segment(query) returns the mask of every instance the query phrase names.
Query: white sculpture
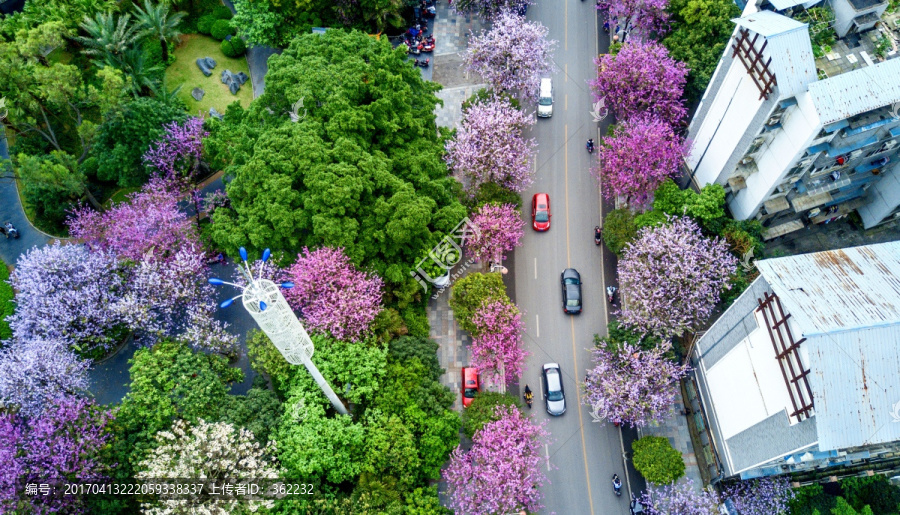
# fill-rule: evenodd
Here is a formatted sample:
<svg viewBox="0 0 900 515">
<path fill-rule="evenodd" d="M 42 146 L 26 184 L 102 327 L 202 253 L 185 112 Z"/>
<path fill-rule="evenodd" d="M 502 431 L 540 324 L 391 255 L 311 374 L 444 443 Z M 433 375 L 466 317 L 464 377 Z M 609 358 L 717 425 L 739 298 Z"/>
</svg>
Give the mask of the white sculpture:
<svg viewBox="0 0 900 515">
<path fill-rule="evenodd" d="M 314 345 L 304 328 L 290 307 L 278 287 L 291 288 L 294 284 L 287 282 L 277 285 L 268 279 L 254 278 L 247 262 L 247 252 L 242 246 L 240 252 L 244 265 L 238 268 L 247 281 L 246 287 L 213 278 L 209 279 L 210 284 L 217 285 L 228 284 L 242 289 L 243 293 L 222 303 L 223 308 L 230 306 L 235 299 L 241 297 L 245 308 L 287 361 L 294 365 L 304 365 L 338 412 L 348 416 L 347 410 L 311 360 L 314 350 Z M 262 258 L 264 263 L 270 256 L 270 249 L 265 249 Z"/>
</svg>

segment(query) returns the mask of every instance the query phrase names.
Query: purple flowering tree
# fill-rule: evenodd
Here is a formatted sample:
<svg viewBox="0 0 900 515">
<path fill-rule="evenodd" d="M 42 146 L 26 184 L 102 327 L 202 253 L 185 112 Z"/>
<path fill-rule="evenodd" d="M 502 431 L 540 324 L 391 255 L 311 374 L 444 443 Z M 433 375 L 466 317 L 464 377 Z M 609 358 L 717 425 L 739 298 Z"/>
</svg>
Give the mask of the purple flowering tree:
<svg viewBox="0 0 900 515">
<path fill-rule="evenodd" d="M 143 156 L 144 163 L 153 168 L 163 177 L 180 178 L 191 178 L 195 175 L 201 160 L 202 140 L 210 134 L 203 129 L 203 118 L 190 117 L 181 124 L 174 122 L 164 125 L 165 131 L 161 138 L 151 145 Z"/>
<path fill-rule="evenodd" d="M 207 282 L 208 272 L 204 255 L 199 246 L 188 245 L 178 249 L 169 259 L 165 261 L 149 255 L 137 265 L 133 271 L 128 290 L 116 307 L 129 327 L 136 332 L 139 343 L 146 345 L 151 344 L 159 337 L 171 337 L 182 340 L 193 348 L 228 354 L 233 353 L 236 348 L 237 338 L 225 330 L 226 325 L 213 318 L 216 308 L 214 290 Z"/>
<path fill-rule="evenodd" d="M 454 139 L 448 142 L 446 159 L 452 171 L 460 175 L 469 190 L 474 191 L 483 183 L 492 182 L 519 192 L 527 188 L 533 181 L 533 168 L 531 164 L 536 150 L 535 139 L 524 139 L 523 131 L 534 123 L 534 118 L 513 107 L 509 100 L 497 96 L 488 101 L 475 104 L 465 110 L 461 124 Z"/>
<path fill-rule="evenodd" d="M 652 43 L 626 43 L 616 55 L 604 54 L 594 61 L 598 68 L 598 77 L 590 82 L 595 100 L 605 99 L 606 104 L 615 114 L 618 120 L 625 120 L 640 114 L 650 114 L 672 125 L 680 123 L 687 113 L 681 99 L 688 71 L 684 64 L 669 57 L 667 49 L 661 45 Z"/>
<path fill-rule="evenodd" d="M 482 429 L 475 433 L 471 449 L 467 452 L 458 446 L 451 454 L 449 466 L 442 472 L 447 483 L 451 506 L 455 512 L 471 514 L 517 513 L 521 510 L 536 511 L 542 508 L 540 488 L 547 481 L 543 471 L 541 447 L 546 444 L 549 435 L 542 424 L 536 426 L 516 408 L 511 406 L 497 406 L 495 415 L 500 419 L 485 424 Z"/>
<path fill-rule="evenodd" d="M 475 327 L 471 349 L 471 363 L 490 379 L 496 381 L 512 382 L 523 373 L 525 359 L 528 354 L 522 347 L 522 335 L 524 328 L 520 312 L 514 304 L 496 300 L 486 302 L 474 312 L 471 322 Z"/>
<path fill-rule="evenodd" d="M 33 339 L 25 341 L 14 340 L 8 341 L 8 346 L 0 350 L 0 404 L 8 407 L 17 406 L 20 413 L 30 416 L 37 416 L 54 400 L 66 395 L 77 395 L 88 388 L 87 373 L 90 361 L 78 359 L 68 348 L 65 342 L 54 340 Z"/>
<path fill-rule="evenodd" d="M 679 166 L 688 149 L 680 137 L 674 134 L 671 126 L 655 118 L 644 115 L 633 118 L 624 121 L 617 127 L 614 136 L 605 138 L 599 149 L 599 175 L 604 188 L 604 196 L 610 199 L 620 196 L 625 197 L 628 202 L 640 205 L 646 204 L 652 194 L 664 180 L 678 176 Z"/>
<path fill-rule="evenodd" d="M 178 209 L 178 203 L 181 193 L 175 181 L 154 176 L 140 191 L 130 195 L 128 201 L 117 204 L 103 214 L 84 207 L 76 210 L 67 222 L 72 236 L 83 239 L 93 249 L 113 250 L 120 258 L 138 262 L 150 251 L 158 259 L 168 259 L 179 248 L 185 245 L 199 245 L 197 229 L 185 213 Z"/>
<path fill-rule="evenodd" d="M 612 30 L 617 25 L 623 30 L 640 39 L 646 39 L 649 35 L 661 36 L 668 27 L 668 14 L 665 10 L 668 6 L 668 0 L 602 0 L 597 3 L 597 9 L 603 11 L 609 20 L 618 20 L 610 23 Z"/>
<path fill-rule="evenodd" d="M 592 407 L 592 416 L 596 421 L 607 420 L 616 424 L 626 423 L 633 427 L 641 427 L 653 421 L 662 421 L 670 414 L 675 398 L 679 380 L 687 374 L 689 367 L 676 364 L 666 358 L 665 353 L 670 348 L 669 343 L 646 351 L 625 342 L 620 349 L 610 345 L 594 349 L 592 358 L 593 368 L 588 371 L 583 387 L 585 395 L 582 400 L 583 404 Z"/>
<path fill-rule="evenodd" d="M 533 4 L 535 2 L 528 0 L 456 0 L 452 5 L 453 9 L 460 13 L 475 14 L 487 19 L 491 19 L 504 11 L 517 12 L 520 7 Z"/>
<path fill-rule="evenodd" d="M 467 249 L 476 260 L 490 259 L 509 251 L 520 245 L 524 230 L 525 223 L 516 207 L 511 204 L 485 204 L 478 209 L 474 215 L 472 221 L 479 229 L 478 235 L 466 240 Z"/>
<path fill-rule="evenodd" d="M 649 515 L 719 515 L 719 507 L 720 501 L 717 493 L 709 487 L 698 491 L 693 487 L 693 483 L 689 478 L 682 481 L 661 487 L 650 485 L 648 491 L 644 493 L 640 499 L 642 504 L 646 507 Z"/>
<path fill-rule="evenodd" d="M 696 327 L 707 319 L 724 289 L 729 288 L 729 278 L 736 270 L 737 260 L 729 253 L 727 243 L 719 238 L 711 239 L 703 236 L 698 225 L 689 218 L 669 218 L 668 223 L 657 227 L 645 227 L 638 234 L 637 238 L 626 246 L 623 257 L 619 263 L 618 274 L 622 289 L 628 296 L 627 308 L 621 311 L 622 324 L 664 338 L 679 335 Z"/>
<path fill-rule="evenodd" d="M 20 502 L 19 508 L 29 513 L 62 513 L 73 514 L 86 513 L 84 503 L 86 496 L 45 496 L 22 495 L 23 485 L 27 483 L 70 482 L 74 484 L 104 479 L 106 468 L 98 456 L 101 449 L 111 437 L 106 428 L 111 416 L 88 400 L 62 396 L 37 415 L 26 419 L 18 415 L 0 414 L 0 457 L 12 455 L 11 461 L 3 460 L 0 469 L 0 510 L 11 503 Z M 9 490 L 9 485 L 14 483 L 18 478 L 18 489 Z"/>
<path fill-rule="evenodd" d="M 358 341 L 368 329 L 375 317 L 381 310 L 383 282 L 377 275 L 358 270 L 346 255 L 343 248 L 324 247 L 311 251 L 305 247 L 294 263 L 285 270 L 284 278 L 294 283 L 294 287 L 284 291 L 285 298 L 294 310 L 298 310 L 310 330 L 328 332 L 338 340 Z"/>
<path fill-rule="evenodd" d="M 123 321 L 120 315 L 110 307 L 120 299 L 125 287 L 121 268 L 113 254 L 105 251 L 91 252 L 81 245 L 64 245 L 57 241 L 50 245 L 33 248 L 20 257 L 9 282 L 17 292 L 16 299 L 18 307 L 14 315 L 7 318 L 15 338 L 22 341 L 44 339 L 62 341 L 83 357 L 110 350 L 117 342 L 117 328 Z"/>
<path fill-rule="evenodd" d="M 540 78 L 549 74 L 552 69 L 552 52 L 557 42 L 547 39 L 549 29 L 537 22 L 531 22 L 509 11 L 505 11 L 496 16 L 492 21 L 491 29 L 470 38 L 464 61 L 467 69 L 481 76 L 495 91 L 508 90 L 515 92 L 521 98 L 537 98 Z"/>
<path fill-rule="evenodd" d="M 733 502 L 734 506 L 741 515 L 782 515 L 789 512 L 789 502 L 794 498 L 795 494 L 791 487 L 788 479 L 783 476 L 778 476 L 746 481 L 742 481 L 726 486 L 723 496 Z"/>
</svg>

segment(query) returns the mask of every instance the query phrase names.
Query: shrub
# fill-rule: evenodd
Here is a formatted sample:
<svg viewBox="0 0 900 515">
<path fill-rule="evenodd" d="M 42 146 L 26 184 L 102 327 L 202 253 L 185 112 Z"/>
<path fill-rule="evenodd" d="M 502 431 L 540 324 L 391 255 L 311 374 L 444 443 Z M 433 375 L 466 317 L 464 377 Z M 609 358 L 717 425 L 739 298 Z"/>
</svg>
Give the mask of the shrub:
<svg viewBox="0 0 900 515">
<path fill-rule="evenodd" d="M 459 280 L 452 286 L 449 304 L 460 327 L 470 333 L 474 333 L 476 329 L 472 321 L 474 314 L 483 304 L 491 301 L 498 300 L 506 304 L 510 303 L 500 273 L 496 272 L 484 274 L 475 272 Z"/>
<path fill-rule="evenodd" d="M 645 436 L 632 443 L 633 455 L 633 463 L 635 468 L 647 481 L 661 485 L 669 484 L 684 475 L 685 465 L 680 452 L 673 448 L 667 438 L 654 436 Z"/>
<path fill-rule="evenodd" d="M 496 97 L 502 98 L 506 100 L 516 109 L 521 110 L 521 103 L 508 92 L 502 91 L 498 93 L 491 89 L 487 88 L 481 88 L 462 103 L 461 110 L 464 111 L 474 105 L 487 102 Z"/>
<path fill-rule="evenodd" d="M 510 189 L 492 182 L 487 182 L 480 185 L 476 191 L 472 207 L 472 211 L 476 210 L 487 203 L 512 204 L 519 210 L 521 207 L 521 198 L 518 193 Z"/>
<path fill-rule="evenodd" d="M 232 11 L 227 7 L 223 5 L 219 5 L 212 10 L 211 16 L 216 20 L 228 20 L 232 19 L 233 15 Z"/>
<path fill-rule="evenodd" d="M 207 35 L 211 34 L 212 27 L 214 23 L 218 20 L 215 16 L 211 14 L 207 14 L 200 17 L 197 23 L 197 31 L 202 34 Z"/>
<path fill-rule="evenodd" d="M 485 424 L 500 419 L 496 416 L 495 409 L 496 406 L 510 406 L 520 408 L 518 399 L 508 394 L 488 391 L 485 391 L 477 393 L 469 407 L 462 411 L 462 427 L 466 436 L 471 439 L 477 431 L 481 429 Z"/>
<path fill-rule="evenodd" d="M 212 24 L 211 28 L 210 35 L 217 40 L 221 41 L 225 39 L 227 35 L 233 35 L 237 33 L 229 20 L 217 20 Z"/>
<path fill-rule="evenodd" d="M 624 247 L 636 237 L 637 233 L 637 229 L 633 213 L 627 209 L 615 209 L 607 214 L 604 220 L 603 231 L 603 238 L 604 242 L 611 252 L 621 257 Z"/>
<path fill-rule="evenodd" d="M 6 317 L 12 315 L 15 309 L 15 305 L 13 301 L 14 295 L 14 291 L 7 281 L 9 278 L 9 270 L 7 264 L 0 259 L 0 342 L 10 339 L 13 336 L 9 325 L 6 321 Z"/>
<path fill-rule="evenodd" d="M 421 305 L 411 305 L 401 310 L 401 315 L 406 325 L 409 336 L 421 338 L 428 338 L 430 331 L 430 326 L 425 308 Z"/>
<path fill-rule="evenodd" d="M 861 512 L 868 505 L 874 513 L 883 514 L 896 514 L 900 505 L 900 488 L 891 484 L 887 477 L 880 475 L 873 476 L 853 477 L 846 478 L 841 481 L 841 490 L 848 503 L 856 510 Z"/>
<path fill-rule="evenodd" d="M 242 38 L 238 37 L 232 37 L 230 41 L 221 41 L 221 52 L 228 57 L 234 58 L 242 56 L 246 51 L 246 44 Z"/>
</svg>

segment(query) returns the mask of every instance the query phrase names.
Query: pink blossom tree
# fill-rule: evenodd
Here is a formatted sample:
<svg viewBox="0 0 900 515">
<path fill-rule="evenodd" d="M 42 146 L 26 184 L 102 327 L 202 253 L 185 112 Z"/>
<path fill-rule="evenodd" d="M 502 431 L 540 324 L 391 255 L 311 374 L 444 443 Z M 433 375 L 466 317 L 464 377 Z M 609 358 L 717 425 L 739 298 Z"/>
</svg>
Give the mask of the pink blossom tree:
<svg viewBox="0 0 900 515">
<path fill-rule="evenodd" d="M 128 201 L 117 204 L 103 214 L 87 208 L 76 209 L 67 222 L 72 236 L 83 239 L 93 249 L 112 250 L 122 259 L 138 262 L 149 252 L 153 252 L 157 259 L 168 259 L 182 245 L 200 245 L 196 227 L 177 204 L 181 194 L 174 181 L 154 176 L 140 191 L 130 195 Z"/>
<path fill-rule="evenodd" d="M 623 30 L 643 40 L 652 35 L 661 36 L 668 27 L 668 14 L 665 10 L 668 6 L 668 0 L 601 0 L 597 5 L 597 9 L 604 12 L 608 20 L 617 19 L 618 26 Z M 614 29 L 616 22 L 611 22 L 610 26 Z"/>
<path fill-rule="evenodd" d="M 144 163 L 153 168 L 163 177 L 182 178 L 180 177 L 190 178 L 195 174 L 200 164 L 202 147 L 202 140 L 210 134 L 203 129 L 203 118 L 191 117 L 181 124 L 174 122 L 164 125 L 164 133 L 161 138 L 151 145 L 142 157 Z"/>
<path fill-rule="evenodd" d="M 154 256 L 146 256 L 133 270 L 128 290 L 115 307 L 131 329 L 137 333 L 139 343 L 147 345 L 162 337 L 172 337 L 183 341 L 194 348 L 226 354 L 235 353 L 237 338 L 226 330 L 226 325 L 214 319 L 216 309 L 214 289 L 207 282 L 208 273 L 204 255 L 198 246 L 188 245 L 178 249 L 168 260 L 158 259 Z"/>
<path fill-rule="evenodd" d="M 383 280 L 376 275 L 357 270 L 342 248 L 323 247 L 312 251 L 305 247 L 294 263 L 285 270 L 284 278 L 294 283 L 294 287 L 283 292 L 292 308 L 301 312 L 301 316 L 311 330 L 328 332 L 338 340 L 358 341 L 368 329 L 375 317 L 381 310 Z"/>
<path fill-rule="evenodd" d="M 493 18 L 491 29 L 470 38 L 464 61 L 467 69 L 481 76 L 495 91 L 508 90 L 514 91 L 522 98 L 537 98 L 540 78 L 547 75 L 552 69 L 552 52 L 557 42 L 547 39 L 549 30 L 538 22 L 531 22 L 509 11 L 505 11 Z"/>
<path fill-rule="evenodd" d="M 670 347 L 669 343 L 647 351 L 625 342 L 619 349 L 612 345 L 596 348 L 592 352 L 592 369 L 588 370 L 586 379 L 582 386 L 585 394 L 582 400 L 583 404 L 592 407 L 592 416 L 598 421 L 604 419 L 616 424 L 626 423 L 633 427 L 641 427 L 653 421 L 662 421 L 670 414 L 675 398 L 679 380 L 687 374 L 689 367 L 676 364 L 666 358 L 665 353 Z"/>
<path fill-rule="evenodd" d="M 520 312 L 514 304 L 498 300 L 483 303 L 475 312 L 471 321 L 475 328 L 472 344 L 470 348 L 472 366 L 479 369 L 490 379 L 512 382 L 523 373 L 525 359 L 528 354 L 522 347 L 522 335 L 524 328 Z"/>
<path fill-rule="evenodd" d="M 478 209 L 474 215 L 472 221 L 479 229 L 478 235 L 466 241 L 467 248 L 476 260 L 491 259 L 500 254 L 510 251 L 521 244 L 525 223 L 516 207 L 511 204 L 485 204 Z"/>
<path fill-rule="evenodd" d="M 656 43 L 630 43 L 623 45 L 616 55 L 604 54 L 594 61 L 599 68 L 597 78 L 589 82 L 596 100 L 605 99 L 606 104 L 615 114 L 618 120 L 625 120 L 640 114 L 651 114 L 672 125 L 680 123 L 687 113 L 681 99 L 688 71 L 684 64 L 669 57 L 667 49 Z"/>
<path fill-rule="evenodd" d="M 18 407 L 20 413 L 30 416 L 38 416 L 49 405 L 62 396 L 80 394 L 88 388 L 87 371 L 91 361 L 78 359 L 69 349 L 65 342 L 56 340 L 33 339 L 25 341 L 11 340 L 6 347 L 0 350 L 0 405 L 7 407 Z"/>
<path fill-rule="evenodd" d="M 789 512 L 789 504 L 795 495 L 787 478 L 783 476 L 777 476 L 745 481 L 739 481 L 725 487 L 723 497 L 731 500 L 740 515 L 782 515 Z"/>
<path fill-rule="evenodd" d="M 17 292 L 16 299 L 18 306 L 14 315 L 6 318 L 16 339 L 22 341 L 43 339 L 63 342 L 82 356 L 101 354 L 115 346 L 121 334 L 116 330 L 124 324 L 122 318 L 111 306 L 118 302 L 125 290 L 124 274 L 113 253 L 104 251 L 91 252 L 82 245 L 64 245 L 56 241 L 50 245 L 32 248 L 18 259 L 16 268 L 10 278 L 10 283 Z"/>
<path fill-rule="evenodd" d="M 516 191 L 524 191 L 533 181 L 533 168 L 531 164 L 536 150 L 535 139 L 524 139 L 523 131 L 534 123 L 533 117 L 513 107 L 509 100 L 501 97 L 495 97 L 487 101 L 476 103 L 464 111 L 462 122 L 454 139 L 448 142 L 446 159 L 452 171 L 460 175 L 470 191 L 475 191 L 483 183 L 492 182 Z"/>
<path fill-rule="evenodd" d="M 642 504 L 646 507 L 649 515 L 719 515 L 719 508 L 720 502 L 718 494 L 711 487 L 698 490 L 693 487 L 693 483 L 690 479 L 686 480 L 660 487 L 650 485 L 648 491 L 644 493 L 640 499 Z"/>
<path fill-rule="evenodd" d="M 549 435 L 542 424 L 536 426 L 516 408 L 511 406 L 497 406 L 495 414 L 499 420 L 486 423 L 483 428 L 475 433 L 471 449 L 467 452 L 460 446 L 451 453 L 449 466 L 442 472 L 447 483 L 451 506 L 456 513 L 479 514 L 514 513 L 523 510 L 533 512 L 540 509 L 540 488 L 546 481 L 542 465 L 541 447 L 547 443 Z"/>
<path fill-rule="evenodd" d="M 112 417 L 88 400 L 62 396 L 33 417 L 24 418 L 19 415 L 0 414 L 0 456 L 13 456 L 9 461 L 3 460 L 0 469 L 0 512 L 11 506 L 29 513 L 60 513 L 75 514 L 86 513 L 84 502 L 88 496 L 70 495 L 26 495 L 23 488 L 26 483 L 59 483 L 58 489 L 65 483 L 81 484 L 105 479 L 106 467 L 98 455 L 112 436 L 106 427 Z"/>
<path fill-rule="evenodd" d="M 599 149 L 599 176 L 604 187 L 604 196 L 612 200 L 617 196 L 622 196 L 632 203 L 643 205 L 662 182 L 678 175 L 680 163 L 688 149 L 680 137 L 675 134 L 670 126 L 656 118 L 641 115 L 621 123 L 612 137 L 606 137 Z"/>
<path fill-rule="evenodd" d="M 623 324 L 663 338 L 668 338 L 694 329 L 708 318 L 722 291 L 729 288 L 729 278 L 736 270 L 737 260 L 729 253 L 727 243 L 719 238 L 711 239 L 703 236 L 698 225 L 689 218 L 669 218 L 668 223 L 660 226 L 642 228 L 635 240 L 628 244 L 619 263 L 618 274 L 622 289 L 628 296 L 627 307 L 620 312 Z"/>
</svg>

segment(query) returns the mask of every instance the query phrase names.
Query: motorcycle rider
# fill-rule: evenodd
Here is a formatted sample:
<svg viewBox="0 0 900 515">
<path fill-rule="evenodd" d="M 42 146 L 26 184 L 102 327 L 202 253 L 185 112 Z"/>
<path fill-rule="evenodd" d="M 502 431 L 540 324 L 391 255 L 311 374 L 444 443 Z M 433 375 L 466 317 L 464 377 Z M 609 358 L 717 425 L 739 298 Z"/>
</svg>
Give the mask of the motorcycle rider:
<svg viewBox="0 0 900 515">
<path fill-rule="evenodd" d="M 530 408 L 533 400 L 533 395 L 532 391 L 528 385 L 526 384 L 524 392 L 524 398 L 526 403 Z"/>
<path fill-rule="evenodd" d="M 620 496 L 620 492 L 622 484 L 620 479 L 617 474 L 614 474 L 612 480 L 613 485 L 615 493 Z"/>
<path fill-rule="evenodd" d="M 594 148 L 594 142 L 592 138 L 587 140 L 586 147 L 590 153 L 591 152 L 592 152 Z"/>
<path fill-rule="evenodd" d="M 599 243 L 601 239 L 602 235 L 602 231 L 600 227 L 599 226 L 595 226 L 595 230 L 594 234 L 595 242 Z"/>
</svg>

